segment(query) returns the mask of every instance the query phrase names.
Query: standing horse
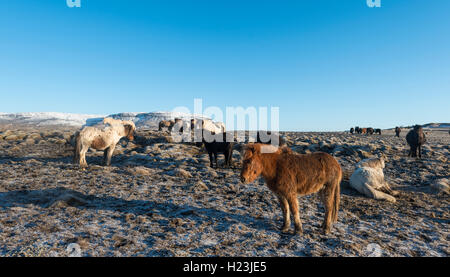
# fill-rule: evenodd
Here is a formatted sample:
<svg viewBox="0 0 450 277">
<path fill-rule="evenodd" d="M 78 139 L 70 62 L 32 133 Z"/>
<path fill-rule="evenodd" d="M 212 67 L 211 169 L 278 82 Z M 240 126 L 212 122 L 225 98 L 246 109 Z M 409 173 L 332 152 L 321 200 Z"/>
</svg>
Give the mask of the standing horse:
<svg viewBox="0 0 450 277">
<path fill-rule="evenodd" d="M 422 159 L 422 153 L 421 155 L 422 149 L 422 145 L 427 142 L 426 141 L 426 137 L 423 131 L 423 128 L 419 125 L 415 125 L 413 129 L 414 130 L 409 131 L 406 136 L 406 140 L 410 147 L 410 150 L 408 156 L 413 157 L 417 157 L 417 152 L 420 159 L 421 157 Z"/>
<path fill-rule="evenodd" d="M 254 181 L 258 176 L 262 175 L 269 189 L 276 194 L 279 200 L 283 214 L 284 222 L 281 232 L 289 232 L 290 224 L 290 210 L 294 216 L 295 234 L 302 234 L 302 225 L 300 219 L 297 195 L 305 195 L 319 192 L 322 201 L 325 208 L 325 217 L 322 227 L 325 234 L 329 232 L 333 222 L 337 222 L 340 197 L 340 183 L 342 179 L 342 170 L 337 160 L 327 153 L 319 152 L 308 154 L 298 154 L 286 147 L 278 148 L 270 145 L 258 144 L 247 144 L 244 149 L 243 164 L 240 177 L 243 183 L 249 183 Z"/>
<path fill-rule="evenodd" d="M 399 137 L 401 132 L 401 128 L 399 127 L 395 127 L 395 132 L 397 137 Z"/>
<path fill-rule="evenodd" d="M 104 119 L 104 122 L 111 125 L 102 130 L 94 127 L 84 127 L 81 131 L 76 133 L 76 143 L 74 157 L 74 162 L 79 164 L 83 168 L 88 166 L 87 164 L 85 155 L 90 147 L 95 149 L 104 151 L 104 165 L 110 166 L 111 160 L 116 145 L 122 137 L 126 137 L 130 140 L 134 140 L 134 133 L 136 129 L 135 124 L 131 121 L 113 120 L 109 118 Z"/>
</svg>

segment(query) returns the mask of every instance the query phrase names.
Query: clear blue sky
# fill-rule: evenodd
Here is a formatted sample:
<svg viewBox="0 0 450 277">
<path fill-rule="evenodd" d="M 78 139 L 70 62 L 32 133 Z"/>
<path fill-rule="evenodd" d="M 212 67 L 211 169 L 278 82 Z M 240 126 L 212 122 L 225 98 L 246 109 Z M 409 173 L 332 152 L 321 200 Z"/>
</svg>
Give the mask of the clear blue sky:
<svg viewBox="0 0 450 277">
<path fill-rule="evenodd" d="M 276 1 L 254 0 L 167 0 L 153 1 L 131 0 L 81 0 L 82 8 L 68 8 L 65 0 L 21 0 L 2 2 L 0 10 L 0 112 L 33 112 L 46 111 L 105 114 L 129 111 L 143 112 L 169 110 L 177 106 L 193 107 L 193 98 L 203 98 L 203 106 L 257 106 L 278 106 L 280 110 L 280 129 L 285 130 L 343 130 L 355 125 L 388 128 L 398 125 L 450 121 L 450 0 L 381 0 L 382 8 L 368 8 L 365 0 L 316 0 Z"/>
</svg>

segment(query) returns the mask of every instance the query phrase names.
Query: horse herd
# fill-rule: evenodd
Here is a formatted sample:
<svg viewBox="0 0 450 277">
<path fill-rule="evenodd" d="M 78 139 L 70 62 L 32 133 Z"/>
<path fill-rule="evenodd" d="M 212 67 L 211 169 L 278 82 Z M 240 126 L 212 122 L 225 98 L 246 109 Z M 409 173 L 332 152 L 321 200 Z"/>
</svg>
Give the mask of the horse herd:
<svg viewBox="0 0 450 277">
<path fill-rule="evenodd" d="M 354 129 L 353 126 L 350 130 L 351 135 L 352 134 L 354 133 L 361 134 L 367 134 L 371 135 L 375 133 L 381 135 L 381 129 L 375 129 L 371 127 L 365 128 L 361 128 L 358 126 L 357 125 Z"/>
<path fill-rule="evenodd" d="M 239 179 L 244 183 L 251 183 L 261 175 L 268 187 L 278 198 L 284 218 L 282 232 L 288 232 L 291 224 L 290 217 L 293 216 L 296 235 L 302 233 L 297 196 L 318 193 L 325 209 L 325 216 L 322 226 L 324 234 L 329 232 L 333 223 L 337 221 L 340 199 L 340 185 L 343 173 L 340 165 L 336 159 L 328 153 L 318 152 L 307 154 L 299 154 L 291 150 L 278 134 L 278 146 L 273 146 L 271 142 L 264 141 L 260 138 L 259 131 L 255 143 L 249 143 L 240 148 L 242 152 L 242 166 Z M 103 123 L 108 126 L 103 129 L 92 127 L 85 127 L 75 134 L 75 149 L 74 162 L 79 164 L 81 168 L 87 167 L 85 155 L 89 148 L 104 151 L 104 164 L 109 166 L 116 145 L 123 136 L 133 141 L 136 127 L 132 121 L 123 121 L 105 117 Z M 209 155 L 211 167 L 218 165 L 217 158 L 218 152 L 225 155 L 225 166 L 231 166 L 232 152 L 235 147 L 235 143 L 226 140 L 226 132 L 224 124 L 205 120 L 191 120 L 191 129 L 197 127 L 208 130 L 213 133 L 223 134 L 223 141 L 208 142 L 203 139 L 202 141 Z M 410 156 L 416 156 L 417 149 L 421 158 L 421 145 L 426 142 L 421 126 L 416 126 L 407 136 L 407 140 L 411 147 Z M 159 130 L 167 127 L 170 131 L 178 124 L 179 130 L 183 127 L 181 118 L 173 121 L 160 121 Z M 356 127 L 356 132 L 369 133 L 378 131 L 381 135 L 381 130 L 377 129 Z M 368 188 L 365 182 L 357 188 L 375 195 L 381 195 L 371 188 Z M 390 190 L 386 183 L 380 186 Z M 376 162 L 384 166 L 384 161 Z M 374 162 L 368 161 L 369 165 Z"/>
<path fill-rule="evenodd" d="M 417 157 L 422 158 L 421 151 L 422 145 L 426 142 L 426 138 L 421 125 L 415 125 L 412 130 L 409 131 L 406 136 L 406 140 L 409 146 L 410 146 L 410 150 L 408 156 L 411 157 Z M 370 127 L 366 128 L 361 128 L 357 126 L 356 128 L 350 127 L 350 133 L 352 134 L 356 133 L 357 134 L 366 134 L 371 135 L 375 133 L 381 135 L 381 129 L 374 129 Z M 396 137 L 400 137 L 401 129 L 400 127 L 395 127 L 395 131 Z M 449 133 L 450 135 L 450 130 Z"/>
</svg>

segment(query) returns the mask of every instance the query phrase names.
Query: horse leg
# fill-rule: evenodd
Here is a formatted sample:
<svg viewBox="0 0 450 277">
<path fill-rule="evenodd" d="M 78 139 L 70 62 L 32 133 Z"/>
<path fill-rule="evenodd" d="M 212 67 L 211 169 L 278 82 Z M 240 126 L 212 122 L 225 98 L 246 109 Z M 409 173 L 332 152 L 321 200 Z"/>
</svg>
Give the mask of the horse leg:
<svg viewBox="0 0 450 277">
<path fill-rule="evenodd" d="M 107 152 L 106 161 L 106 166 L 110 166 L 111 164 L 111 159 L 115 149 L 115 145 L 113 145 L 109 147 Z"/>
<path fill-rule="evenodd" d="M 218 156 L 217 158 L 218 154 L 217 152 L 214 152 L 214 156 L 216 168 L 218 168 Z"/>
<path fill-rule="evenodd" d="M 394 203 L 396 202 L 396 199 L 392 196 L 388 194 L 381 191 L 377 190 L 373 188 L 369 185 L 365 184 L 363 188 L 364 190 L 364 194 L 367 196 L 376 200 L 385 200 Z"/>
<path fill-rule="evenodd" d="M 299 235 L 302 234 L 303 230 L 302 229 L 302 224 L 300 219 L 299 210 L 298 201 L 296 193 L 292 193 L 289 195 L 287 195 L 287 201 L 290 207 L 290 209 L 294 217 L 295 233 L 295 234 Z"/>
<path fill-rule="evenodd" d="M 287 200 L 284 196 L 280 195 L 278 197 L 282 211 L 283 215 L 283 226 L 281 232 L 284 233 L 288 233 L 290 226 L 291 222 L 290 220 L 289 205 Z"/>
<path fill-rule="evenodd" d="M 325 211 L 324 221 L 322 225 L 323 233 L 326 234 L 330 232 L 332 220 L 333 220 L 333 206 L 335 198 L 334 195 L 335 187 L 334 187 L 329 184 L 326 185 L 326 186 L 320 193 L 321 198 Z"/>
<path fill-rule="evenodd" d="M 207 153 L 209 154 L 210 163 L 210 167 L 213 168 L 213 156 L 212 152 Z"/>
<path fill-rule="evenodd" d="M 78 150 L 76 148 L 74 152 L 74 157 L 73 162 L 74 164 L 78 164 L 80 161 L 80 154 Z"/>
<path fill-rule="evenodd" d="M 229 167 L 228 162 L 228 152 L 226 151 L 222 154 L 224 154 L 224 168 L 227 167 Z"/>
<path fill-rule="evenodd" d="M 107 165 L 107 157 L 108 149 L 110 148 L 106 148 L 104 151 L 103 160 L 103 165 Z"/>
<path fill-rule="evenodd" d="M 89 148 L 89 147 L 83 145 L 80 152 L 80 167 L 84 168 L 88 166 L 86 159 L 86 154 Z"/>
<path fill-rule="evenodd" d="M 385 182 L 383 187 L 379 188 L 379 190 L 385 193 L 395 196 L 399 194 L 399 192 L 397 191 L 392 190 L 390 186 L 387 182 Z"/>
</svg>

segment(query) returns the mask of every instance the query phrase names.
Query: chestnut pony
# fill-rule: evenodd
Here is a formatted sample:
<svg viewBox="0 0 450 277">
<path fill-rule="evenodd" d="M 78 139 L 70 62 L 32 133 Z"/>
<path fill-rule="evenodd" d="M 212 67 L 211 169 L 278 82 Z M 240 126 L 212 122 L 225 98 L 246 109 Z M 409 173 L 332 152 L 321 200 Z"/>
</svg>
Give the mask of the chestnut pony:
<svg viewBox="0 0 450 277">
<path fill-rule="evenodd" d="M 300 218 L 297 195 L 306 195 L 319 192 L 321 199 L 325 208 L 325 217 L 322 227 L 325 234 L 330 231 L 332 223 L 337 221 L 340 198 L 340 183 L 342 179 L 342 170 L 337 160 L 327 153 L 319 152 L 308 154 L 297 154 L 287 147 L 278 148 L 270 145 L 258 144 L 247 144 L 244 149 L 243 164 L 240 177 L 243 183 L 251 183 L 258 177 L 262 175 L 269 189 L 276 194 L 280 203 L 284 219 L 284 223 L 282 228 L 282 232 L 288 232 L 291 224 L 290 217 L 290 211 L 293 214 L 296 234 L 302 234 L 302 226 Z"/>
</svg>

